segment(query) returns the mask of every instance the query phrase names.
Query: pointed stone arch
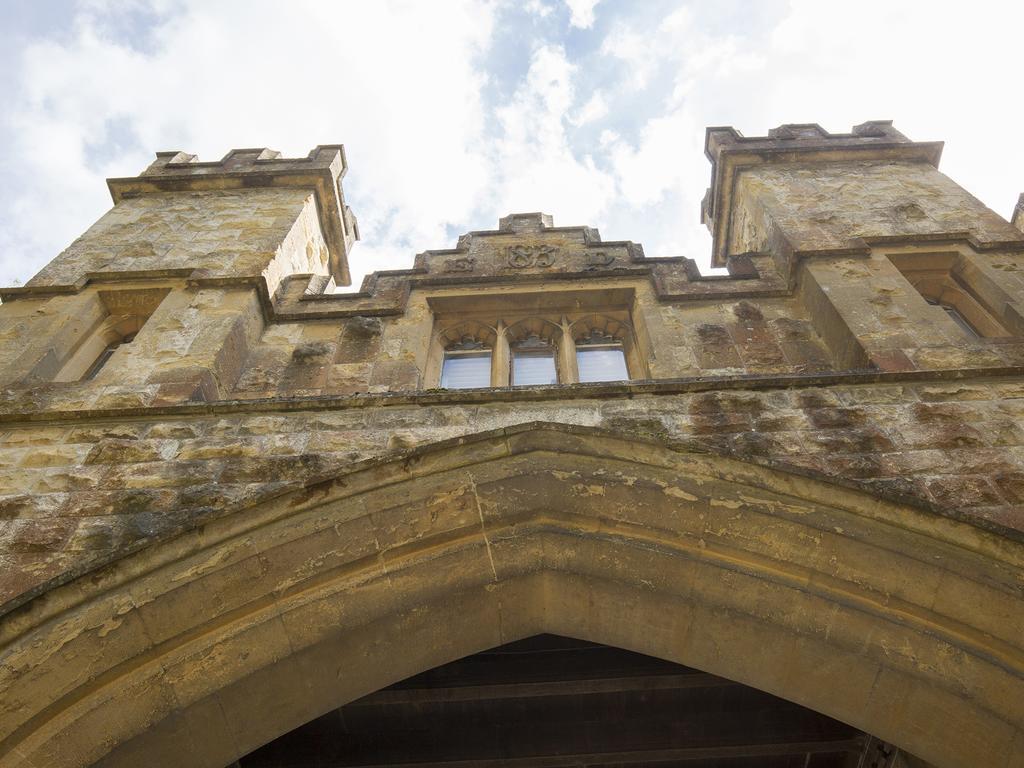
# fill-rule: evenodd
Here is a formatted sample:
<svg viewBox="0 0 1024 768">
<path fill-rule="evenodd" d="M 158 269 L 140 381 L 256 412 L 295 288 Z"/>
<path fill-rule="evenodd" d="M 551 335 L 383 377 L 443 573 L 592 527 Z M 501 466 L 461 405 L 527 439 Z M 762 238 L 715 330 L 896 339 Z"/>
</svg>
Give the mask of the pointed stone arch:
<svg viewBox="0 0 1024 768">
<path fill-rule="evenodd" d="M 55 588 L 3 618 L 0 636 L 0 767 L 224 766 L 259 745 L 339 705 L 446 661 L 542 632 L 574 636 L 668 659 L 757 687 L 850 723 L 942 766 L 1024 766 L 1024 681 L 1024 545 L 949 518 L 802 475 L 577 427 L 536 423 L 456 440 L 358 466 L 351 472 L 236 512 Z"/>
</svg>

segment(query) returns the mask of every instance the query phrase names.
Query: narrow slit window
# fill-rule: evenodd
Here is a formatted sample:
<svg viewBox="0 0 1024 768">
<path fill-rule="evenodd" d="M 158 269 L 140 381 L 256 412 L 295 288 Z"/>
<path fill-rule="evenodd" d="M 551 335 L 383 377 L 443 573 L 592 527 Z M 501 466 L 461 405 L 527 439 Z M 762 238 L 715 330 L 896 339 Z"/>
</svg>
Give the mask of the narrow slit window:
<svg viewBox="0 0 1024 768">
<path fill-rule="evenodd" d="M 449 348 L 444 354 L 440 387 L 450 389 L 463 389 L 489 387 L 491 382 L 491 351 L 480 342 L 470 337 L 465 337 L 460 343 Z"/>
<path fill-rule="evenodd" d="M 546 385 L 558 383 L 557 369 L 555 362 L 555 349 L 549 342 L 543 339 L 536 334 L 532 334 L 525 339 L 517 343 L 512 349 L 510 381 L 513 386 Z"/>
<path fill-rule="evenodd" d="M 931 299 L 925 299 L 930 305 L 940 307 L 944 310 L 948 317 L 954 321 L 966 334 L 973 338 L 981 338 L 981 334 L 977 330 L 964 316 L 956 307 Z"/>
<path fill-rule="evenodd" d="M 1009 338 L 1020 334 L 1019 316 L 1005 305 L 1008 296 L 998 282 L 972 269 L 963 255 L 949 252 L 932 253 L 892 254 L 888 257 L 910 284 L 930 306 L 941 309 L 966 337 L 974 341 Z M 942 328 L 949 326 L 939 321 Z"/>
<path fill-rule="evenodd" d="M 123 345 L 129 343 L 134 340 L 136 333 L 131 333 L 108 344 L 96 359 L 89 367 L 82 376 L 80 380 L 85 381 L 92 380 L 99 372 L 109 360 L 117 349 Z"/>
<path fill-rule="evenodd" d="M 580 382 L 598 382 L 630 380 L 624 349 L 621 342 L 595 328 L 590 335 L 576 342 L 577 364 Z"/>
</svg>

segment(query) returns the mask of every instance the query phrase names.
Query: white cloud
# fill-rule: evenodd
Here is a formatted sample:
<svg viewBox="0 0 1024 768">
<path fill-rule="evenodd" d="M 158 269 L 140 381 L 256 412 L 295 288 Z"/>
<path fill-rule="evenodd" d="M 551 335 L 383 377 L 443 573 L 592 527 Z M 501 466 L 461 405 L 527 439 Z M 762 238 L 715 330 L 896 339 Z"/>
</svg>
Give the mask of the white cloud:
<svg viewBox="0 0 1024 768">
<path fill-rule="evenodd" d="M 613 181 L 607 174 L 597 169 L 591 157 L 578 158 L 573 152 L 567 132 L 568 115 L 576 99 L 573 81 L 576 71 L 560 46 L 545 46 L 534 51 L 526 78 L 509 103 L 497 111 L 501 137 L 497 140 L 494 167 L 497 176 L 495 215 L 515 211 L 543 210 L 554 215 L 560 225 L 591 223 L 607 205 L 613 193 Z"/>
<path fill-rule="evenodd" d="M 577 113 L 573 119 L 573 123 L 578 126 L 582 126 L 600 119 L 608 114 L 609 107 L 603 95 L 600 91 L 596 91 Z"/>
<path fill-rule="evenodd" d="M 816 121 L 833 130 L 843 130 L 866 119 L 893 118 L 897 128 L 916 140 L 946 140 L 942 170 L 981 198 L 1003 216 L 1008 216 L 1024 180 L 1024 147 L 1009 138 L 1024 112 L 1009 92 L 1006 75 L 1019 70 L 1019 31 L 1024 25 L 1024 5 L 983 0 L 969 4 L 888 3 L 872 0 L 853 7 L 793 0 L 787 18 L 776 27 L 768 43 L 767 55 L 780 74 L 773 77 L 751 122 L 754 129 L 776 122 Z M 1003 131 L 1009 141 L 993 141 Z M 822 29 L 837 31 L 823 36 Z"/>
<path fill-rule="evenodd" d="M 554 11 L 553 7 L 539 0 L 529 0 L 524 7 L 526 11 L 543 19 L 549 16 Z"/>
<path fill-rule="evenodd" d="M 19 38 L 17 90 L 5 94 L 0 130 L 5 149 L 0 165 L 0 285 L 28 278 L 106 209 L 105 176 L 138 174 L 158 149 L 184 149 L 214 160 L 234 146 L 269 146 L 290 155 L 304 155 L 316 143 L 345 142 L 352 169 L 345 186 L 365 237 L 352 254 L 355 282 L 369 269 L 408 266 L 415 251 L 452 245 L 451 231 L 493 226 L 498 216 L 517 210 L 545 210 L 561 224 L 592 224 L 609 237 L 641 240 L 650 255 L 687 254 L 707 263 L 709 238 L 696 219 L 709 171 L 702 149 L 704 126 L 730 124 L 753 136 L 783 122 L 815 121 L 837 131 L 868 119 L 891 117 L 911 138 L 947 140 L 943 170 L 1006 216 L 1024 179 L 1024 148 L 1012 138 L 1021 114 L 1006 78 L 1016 70 L 1017 31 L 1024 26 L 1024 6 L 976 0 L 969 9 L 941 3 L 903 4 L 866 0 L 856 5 L 793 0 L 788 6 L 730 11 L 730 5 L 679 5 L 655 16 L 640 5 L 602 6 L 602 23 L 594 28 L 594 0 L 568 1 L 573 29 L 538 22 L 553 12 L 548 0 L 444 3 L 383 2 L 365 3 L 171 0 L 83 0 L 67 29 L 49 39 Z"/>
<path fill-rule="evenodd" d="M 638 89 L 646 88 L 658 65 L 658 61 L 642 34 L 625 27 L 618 27 L 605 38 L 601 47 L 601 55 L 608 57 L 616 58 L 628 63 L 629 69 L 628 74 L 629 82 L 625 83 L 628 87 Z"/>
<path fill-rule="evenodd" d="M 945 139 L 947 143 L 942 169 L 1007 217 L 1024 178 L 1024 148 L 1009 137 L 1022 112 L 1007 94 L 1003 77 L 1017 68 L 1014 37 L 1024 24 L 1024 7 L 984 1 L 970 5 L 866 2 L 855 5 L 793 0 L 780 16 L 766 25 L 763 20 L 713 25 L 686 6 L 659 20 L 617 24 L 602 43 L 601 54 L 623 62 L 617 89 L 603 88 L 610 105 L 640 89 L 650 113 L 631 142 L 619 138 L 603 141 L 615 171 L 617 190 L 626 209 L 610 215 L 616 237 L 643 238 L 649 253 L 667 254 L 675 242 L 706 265 L 709 240 L 695 220 L 709 171 L 701 150 L 705 125 L 731 125 L 752 136 L 785 122 L 817 122 L 836 132 L 868 119 L 893 118 L 898 128 L 915 140 Z M 993 132 L 1007 131 L 1006 142 L 992 143 Z"/>
<path fill-rule="evenodd" d="M 4 262 L 2 276 L 25 278 L 55 253 L 102 213 L 105 175 L 132 175 L 143 169 L 156 149 L 184 149 L 214 160 L 236 146 L 269 146 L 289 155 L 303 155 L 317 143 L 345 142 L 353 170 L 345 183 L 366 239 L 416 247 L 443 242 L 445 222 L 467 219 L 488 179 L 484 162 L 482 90 L 487 79 L 475 61 L 490 39 L 495 9 L 478 3 L 447 3 L 446 14 L 420 3 L 288 3 L 202 3 L 195 0 L 164 20 L 154 36 L 162 46 L 145 54 L 107 36 L 93 6 L 80 16 L 71 44 L 44 42 L 29 45 L 23 53 L 23 92 L 8 110 L 3 129 L 18 188 L 13 204 L 24 216 L 4 224 L 3 253 L 31 252 L 34 263 Z M 123 120 L 133 145 L 98 163 L 91 148 L 104 145 L 112 120 Z M 383 263 L 361 264 L 357 249 L 355 271 L 396 265 L 390 258 Z"/>
<path fill-rule="evenodd" d="M 564 0 L 570 11 L 570 22 L 571 26 L 583 29 L 587 29 L 591 27 L 595 20 L 595 8 L 600 0 Z"/>
</svg>

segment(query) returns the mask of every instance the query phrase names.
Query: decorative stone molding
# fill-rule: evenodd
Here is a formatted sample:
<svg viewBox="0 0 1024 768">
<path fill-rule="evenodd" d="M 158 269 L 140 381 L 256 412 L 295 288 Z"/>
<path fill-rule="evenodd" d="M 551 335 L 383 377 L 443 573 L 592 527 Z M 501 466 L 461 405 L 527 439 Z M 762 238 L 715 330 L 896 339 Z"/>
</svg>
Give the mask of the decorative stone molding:
<svg viewBox="0 0 1024 768">
<path fill-rule="evenodd" d="M 615 255 L 602 251 L 590 252 L 586 254 L 585 261 L 588 269 L 599 269 L 609 267 L 615 260 Z"/>
<path fill-rule="evenodd" d="M 1011 217 L 1011 223 L 1024 233 L 1024 193 L 1020 193 L 1019 197 Z"/>
<path fill-rule="evenodd" d="M 499 218 L 499 230 L 504 232 L 527 233 L 534 233 L 554 227 L 552 215 L 537 212 L 529 213 L 515 213 Z"/>
<path fill-rule="evenodd" d="M 473 272 L 476 260 L 474 257 L 466 257 L 446 260 L 444 263 L 444 272 L 450 273 L 453 272 Z"/>
</svg>

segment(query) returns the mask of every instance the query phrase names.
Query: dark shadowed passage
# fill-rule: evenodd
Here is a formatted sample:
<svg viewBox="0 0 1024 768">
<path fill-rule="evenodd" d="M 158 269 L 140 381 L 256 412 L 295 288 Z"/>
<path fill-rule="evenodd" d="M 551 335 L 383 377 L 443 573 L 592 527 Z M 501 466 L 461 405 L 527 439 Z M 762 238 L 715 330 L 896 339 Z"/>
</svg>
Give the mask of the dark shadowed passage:
<svg viewBox="0 0 1024 768">
<path fill-rule="evenodd" d="M 448 766 L 577 766 L 729 768 L 889 768 L 896 750 L 852 727 L 767 693 L 680 665 L 612 647 L 550 635 L 541 635 L 464 658 L 418 675 L 331 712 L 275 740 L 234 764 L 243 768 L 331 768 L 414 764 L 420 768 Z"/>
</svg>

